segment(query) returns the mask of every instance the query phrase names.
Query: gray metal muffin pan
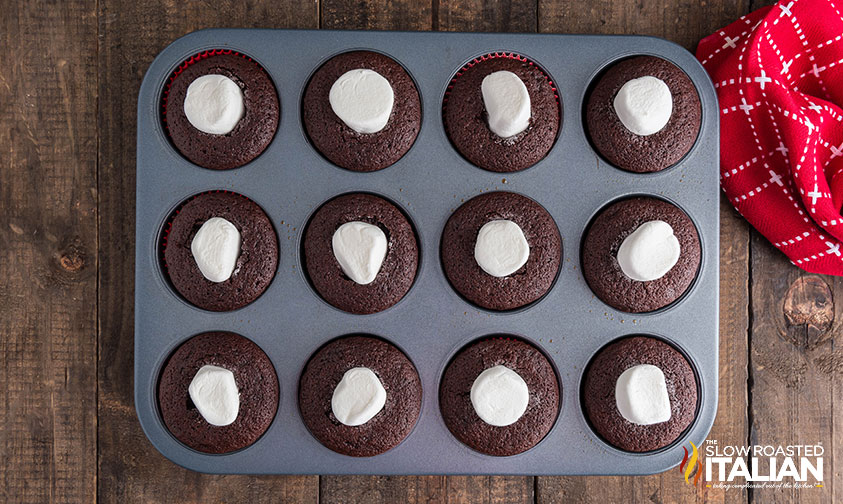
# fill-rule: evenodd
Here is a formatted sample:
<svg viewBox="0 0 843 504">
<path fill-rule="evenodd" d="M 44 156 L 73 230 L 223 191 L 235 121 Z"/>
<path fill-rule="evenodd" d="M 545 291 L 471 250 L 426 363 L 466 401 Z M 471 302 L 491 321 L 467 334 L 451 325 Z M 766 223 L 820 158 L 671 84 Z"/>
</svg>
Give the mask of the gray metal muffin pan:
<svg viewBox="0 0 843 504">
<path fill-rule="evenodd" d="M 217 29 L 194 32 L 172 43 L 150 64 L 138 99 L 135 332 L 135 404 L 143 430 L 159 451 L 177 464 L 197 471 L 214 473 L 431 474 L 517 474 L 532 475 L 643 474 L 660 472 L 678 464 L 689 441 L 700 444 L 710 430 L 717 409 L 718 371 L 719 124 L 716 94 L 705 71 L 689 52 L 670 42 L 652 37 L 512 34 L 422 33 Z M 324 447 L 310 434 L 298 414 L 297 390 L 300 373 L 313 352 L 328 340 L 349 333 L 372 333 L 393 342 L 413 360 L 423 383 L 423 404 L 416 428 L 400 445 L 382 455 L 366 458 L 343 456 Z M 157 409 L 156 389 L 159 373 L 169 354 L 190 336 L 209 330 L 233 331 L 254 340 L 274 362 L 280 384 L 279 412 L 267 432 L 252 446 L 228 455 L 205 455 L 183 445 L 168 432 Z M 438 409 L 438 385 L 445 366 L 458 349 L 476 338 L 495 333 L 513 333 L 535 343 L 552 359 L 561 380 L 561 410 L 554 428 L 540 444 L 518 456 L 502 457 L 485 456 L 461 444 L 446 428 Z M 535 199 L 553 215 L 563 238 L 563 264 L 552 291 L 529 308 L 507 313 L 490 313 L 467 302 L 452 289 L 442 271 L 438 243 L 447 218 L 464 200 L 494 190 L 514 191 Z M 331 56 L 353 49 L 379 50 L 400 62 L 415 80 L 422 102 L 422 127 L 413 148 L 395 165 L 375 173 L 356 173 L 333 166 L 309 144 L 301 122 L 300 103 L 309 75 Z M 265 210 L 276 228 L 280 245 L 279 270 L 266 292 L 252 304 L 233 312 L 213 313 L 191 306 L 170 288 L 158 260 L 157 247 L 161 229 L 172 210 L 191 195 L 211 189 L 227 189 L 250 197 Z M 314 292 L 301 268 L 300 243 L 307 218 L 327 199 L 351 191 L 370 191 L 392 200 L 412 218 L 420 244 L 420 266 L 414 286 L 399 304 L 374 315 L 352 315 L 331 307 Z M 625 314 L 609 307 L 593 295 L 580 272 L 580 240 L 589 221 L 607 203 L 629 194 L 650 194 L 665 198 L 683 208 L 696 224 L 702 242 L 702 264 L 697 278 L 687 294 L 671 307 L 651 314 Z M 179 64 L 199 51 L 228 47 L 252 57 L 266 69 L 278 89 L 282 113 L 276 136 L 264 153 L 248 165 L 230 171 L 212 171 L 193 165 L 176 151 L 163 131 L 159 107 L 165 81 Z M 443 127 L 441 108 L 446 87 L 456 71 L 473 58 L 496 51 L 516 52 L 533 60 L 551 75 L 562 103 L 563 119 L 558 140 L 546 158 L 523 172 L 504 174 L 488 172 L 469 164 L 450 144 Z M 686 353 L 698 373 L 700 389 L 698 414 L 691 428 L 672 447 L 649 454 L 626 453 L 608 445 L 591 430 L 582 412 L 580 397 L 581 374 L 596 351 L 618 337 L 640 333 L 662 336 Z M 582 112 L 586 91 L 595 76 L 615 60 L 638 54 L 658 55 L 682 67 L 698 88 L 703 109 L 701 133 L 693 149 L 678 165 L 657 174 L 643 175 L 620 171 L 598 156 L 587 141 Z"/>
</svg>

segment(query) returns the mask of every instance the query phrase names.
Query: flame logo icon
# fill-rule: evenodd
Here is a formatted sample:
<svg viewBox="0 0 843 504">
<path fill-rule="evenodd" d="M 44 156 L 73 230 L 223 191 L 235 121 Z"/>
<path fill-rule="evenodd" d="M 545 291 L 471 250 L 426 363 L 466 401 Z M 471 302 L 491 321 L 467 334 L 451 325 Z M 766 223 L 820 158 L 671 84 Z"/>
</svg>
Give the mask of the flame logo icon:
<svg viewBox="0 0 843 504">
<path fill-rule="evenodd" d="M 689 442 L 692 448 L 690 459 L 689 458 L 688 448 L 683 447 L 684 453 L 684 457 L 679 466 L 680 474 L 684 473 L 684 478 L 687 483 L 696 486 L 702 473 L 702 468 L 699 469 L 693 479 L 693 484 L 688 480 L 697 464 L 699 453 L 697 447 L 693 442 Z"/>
</svg>

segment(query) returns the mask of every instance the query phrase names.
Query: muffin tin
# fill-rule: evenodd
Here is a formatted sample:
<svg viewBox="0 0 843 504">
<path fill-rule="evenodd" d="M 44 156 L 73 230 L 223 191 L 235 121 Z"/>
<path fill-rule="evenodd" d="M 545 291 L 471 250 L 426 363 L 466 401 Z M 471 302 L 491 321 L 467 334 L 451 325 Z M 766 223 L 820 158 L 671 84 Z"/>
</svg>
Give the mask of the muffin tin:
<svg viewBox="0 0 843 504">
<path fill-rule="evenodd" d="M 644 474 L 660 472 L 678 464 L 689 441 L 700 444 L 712 425 L 717 407 L 718 367 L 719 128 L 716 95 L 708 76 L 690 53 L 668 41 L 651 37 L 509 34 L 420 33 L 217 29 L 195 32 L 174 42 L 155 59 L 144 78 L 138 101 L 135 315 L 135 405 L 144 432 L 162 454 L 186 468 L 209 473 L 434 474 Z M 383 454 L 363 459 L 336 454 L 323 446 L 305 429 L 296 403 L 299 377 L 310 356 L 325 342 L 348 333 L 369 333 L 388 339 L 404 351 L 417 367 L 423 386 L 423 405 L 417 426 L 402 444 Z M 281 389 L 278 413 L 265 435 L 248 448 L 226 455 L 206 455 L 182 445 L 166 430 L 157 407 L 156 388 L 162 366 L 173 350 L 192 335 L 211 330 L 234 331 L 254 341 L 268 354 L 276 369 Z M 527 452 L 507 457 L 485 456 L 460 443 L 447 429 L 438 410 L 438 385 L 445 367 L 457 351 L 475 338 L 507 332 L 534 342 L 551 359 L 562 385 L 560 417 L 546 438 Z M 485 191 L 514 191 L 535 199 L 552 214 L 563 238 L 563 263 L 556 282 L 546 297 L 521 310 L 501 313 L 482 310 L 462 299 L 449 285 L 439 260 L 439 242 L 446 220 L 462 202 Z M 300 103 L 309 76 L 329 57 L 354 48 L 384 52 L 401 63 L 415 80 L 422 102 L 422 127 L 414 146 L 395 165 L 377 172 L 356 173 L 333 166 L 309 144 L 301 122 Z M 157 251 L 163 226 L 173 209 L 192 195 L 212 189 L 232 190 L 255 200 L 270 217 L 278 234 L 280 247 L 278 272 L 266 292 L 253 303 L 237 311 L 217 313 L 200 310 L 180 298 L 167 282 Z M 397 305 L 374 315 L 354 315 L 332 308 L 315 293 L 302 270 L 301 239 L 308 218 L 323 203 L 336 195 L 358 190 L 388 198 L 408 214 L 419 236 L 420 265 L 413 288 Z M 681 206 L 697 226 L 703 250 L 699 274 L 687 294 L 670 307 L 648 314 L 625 314 L 607 306 L 592 294 L 580 271 L 580 241 L 591 218 L 608 203 L 630 194 L 651 194 Z M 273 79 L 281 101 L 281 120 L 274 140 L 259 158 L 238 169 L 214 172 L 189 163 L 171 144 L 162 126 L 160 104 L 165 82 L 176 67 L 195 53 L 214 48 L 234 49 L 258 61 Z M 529 57 L 551 75 L 562 103 L 563 118 L 557 143 L 544 159 L 522 172 L 502 174 L 480 170 L 461 157 L 448 140 L 442 122 L 442 100 L 451 77 L 467 62 L 484 54 L 506 51 Z M 639 54 L 657 55 L 676 64 L 688 74 L 698 89 L 703 111 L 700 135 L 690 153 L 673 168 L 647 175 L 624 172 L 606 163 L 590 146 L 583 124 L 583 104 L 591 81 L 613 61 Z M 666 339 L 687 355 L 700 380 L 698 417 L 673 446 L 647 454 L 626 453 L 605 443 L 590 428 L 581 408 L 580 389 L 583 372 L 593 355 L 608 342 L 630 334 L 650 334 Z"/>
</svg>

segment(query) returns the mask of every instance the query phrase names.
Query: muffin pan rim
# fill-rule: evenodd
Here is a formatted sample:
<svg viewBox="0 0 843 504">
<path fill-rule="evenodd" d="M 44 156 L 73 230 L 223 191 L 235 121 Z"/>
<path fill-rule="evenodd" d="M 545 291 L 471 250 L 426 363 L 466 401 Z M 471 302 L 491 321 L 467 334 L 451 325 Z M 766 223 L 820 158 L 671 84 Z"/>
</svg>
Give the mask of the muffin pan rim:
<svg viewBox="0 0 843 504">
<path fill-rule="evenodd" d="M 277 197 L 269 204 L 260 203 L 275 226 L 281 248 L 278 273 L 267 291 L 251 305 L 235 312 L 192 314 L 177 303 L 164 307 L 165 317 L 188 316 L 195 320 L 190 329 L 180 328 L 178 323 L 162 328 L 150 314 L 151 305 L 163 304 L 157 297 L 163 286 L 149 279 L 150 258 L 139 245 L 149 238 L 150 219 L 171 203 L 173 193 L 193 194 L 215 186 L 230 189 L 261 202 L 254 178 L 296 174 L 302 168 L 284 157 L 290 147 L 311 149 L 290 130 L 301 127 L 295 104 L 284 107 L 278 132 L 269 147 L 245 170 L 236 169 L 218 173 L 192 166 L 177 153 L 174 163 L 165 152 L 139 148 L 149 145 L 149 110 L 144 106 L 171 52 L 197 53 L 202 42 L 209 48 L 244 45 L 243 40 L 258 39 L 286 40 L 293 46 L 296 39 L 305 39 L 329 53 L 343 52 L 346 47 L 386 48 L 401 38 L 401 46 L 386 53 L 398 61 L 406 61 L 407 46 L 436 47 L 453 47 L 453 53 L 446 53 L 434 63 L 418 60 L 419 67 L 440 67 L 416 85 L 423 100 L 423 117 L 432 112 L 428 97 L 447 84 L 449 73 L 467 54 L 492 52 L 488 47 L 500 47 L 502 37 L 514 53 L 531 55 L 553 75 L 570 63 L 570 54 L 577 46 L 588 46 L 599 54 L 621 45 L 639 51 L 649 50 L 680 64 L 701 92 L 703 121 L 697 143 L 704 142 L 710 148 L 682 161 L 682 168 L 668 170 L 671 176 L 647 177 L 621 172 L 595 157 L 582 136 L 566 120 L 551 152 L 531 170 L 506 174 L 480 171 L 451 148 L 440 121 L 424 121 L 416 141 L 426 149 L 411 149 L 396 165 L 395 170 L 374 172 L 372 176 L 342 174 L 311 151 L 298 156 L 308 163 L 307 169 L 335 179 L 328 186 L 349 186 L 385 197 L 411 213 L 417 234 L 428 234 L 421 238 L 421 263 L 437 260 L 432 256 L 430 235 L 441 229 L 460 197 L 467 199 L 487 190 L 513 190 L 541 202 L 553 217 L 563 238 L 563 255 L 570 259 L 580 242 L 572 223 L 583 222 L 582 210 L 563 203 L 546 204 L 540 182 L 558 174 L 570 178 L 575 174 L 572 166 L 585 167 L 602 185 L 591 194 L 582 194 L 586 198 L 615 193 L 632 183 L 638 192 L 660 193 L 661 185 L 684 176 L 686 180 L 678 203 L 693 219 L 703 208 L 714 215 L 700 214 L 701 223 L 695 220 L 702 241 L 711 233 L 713 237 L 703 244 L 703 255 L 717 256 L 719 193 L 715 172 L 717 157 L 717 109 L 713 89 L 698 62 L 689 53 L 669 42 L 651 37 L 570 35 L 349 32 L 221 29 L 196 32 L 181 39 L 156 58 L 146 75 L 139 98 L 136 275 L 136 407 L 145 432 L 162 454 L 187 467 L 204 472 L 252 473 L 417 474 L 466 474 L 460 463 L 470 462 L 476 474 L 615 474 L 619 472 L 642 474 L 659 472 L 678 463 L 681 458 L 666 453 L 637 458 L 633 466 L 621 464 L 630 456 L 619 456 L 591 442 L 571 406 L 561 412 L 551 433 L 534 448 L 521 454 L 516 465 L 506 457 L 472 456 L 467 450 L 442 441 L 434 423 L 438 412 L 422 404 L 422 415 L 412 434 L 400 445 L 385 454 L 351 464 L 333 457 L 318 466 L 310 461 L 284 461 L 286 450 L 313 449 L 309 444 L 295 438 L 301 433 L 301 421 L 280 403 L 276 421 L 285 423 L 284 430 L 270 428 L 265 436 L 249 449 L 250 460 L 238 453 L 226 456 L 226 463 L 185 453 L 161 436 L 160 420 L 151 415 L 148 401 L 156 399 L 144 385 L 149 376 L 148 363 L 168 340 L 208 330 L 231 330 L 256 342 L 270 357 L 277 370 L 284 357 L 276 347 L 281 343 L 290 343 L 290 353 L 309 355 L 319 344 L 350 331 L 337 329 L 354 316 L 325 313 L 325 320 L 310 329 L 308 338 L 321 340 L 314 343 L 289 341 L 283 336 L 296 328 L 269 327 L 256 316 L 283 301 L 286 313 L 300 309 L 303 303 L 281 297 L 280 280 L 293 278 L 288 270 L 295 265 L 295 254 L 278 225 L 281 219 L 294 223 L 301 216 L 299 211 L 290 213 L 280 208 Z M 479 312 L 452 293 L 440 269 L 434 266 L 418 273 L 414 303 L 434 306 L 443 321 L 437 328 L 450 327 L 445 337 L 454 339 L 460 333 L 486 334 L 508 332 L 524 335 L 546 349 L 563 385 L 562 403 L 579 400 L 569 394 L 575 373 L 581 373 L 576 361 L 588 339 L 606 340 L 606 334 L 616 337 L 619 331 L 664 333 L 663 326 L 688 314 L 687 305 L 649 319 L 608 310 L 605 317 L 585 312 L 604 309 L 589 300 L 590 292 L 574 263 L 565 262 L 550 297 L 529 310 L 529 318 L 523 313 L 506 314 L 508 321 Z M 705 403 L 691 432 L 682 439 L 700 440 L 711 426 L 716 406 L 717 315 L 718 261 L 705 261 L 699 275 L 703 289 L 696 289 L 694 302 L 705 305 L 705 322 L 693 336 L 706 344 L 688 344 L 692 359 L 705 347 L 703 379 L 715 389 L 705 388 L 712 400 Z M 415 341 L 386 327 L 398 320 L 418 334 L 412 326 L 419 319 L 405 303 L 398 303 L 392 310 L 356 321 L 355 331 L 381 335 L 400 346 L 417 367 L 424 390 L 435 390 L 439 382 L 423 364 L 426 354 L 442 353 L 442 343 L 427 339 Z M 412 169 L 422 164 L 435 174 L 438 162 L 448 164 L 449 186 L 453 186 L 454 196 L 431 193 L 428 199 L 402 177 L 413 179 Z M 564 333 L 553 333 L 554 344 L 547 344 L 548 335 L 534 330 L 530 324 L 536 319 L 567 321 L 575 316 L 592 322 L 584 335 L 572 326 Z M 561 101 L 570 108 L 577 106 L 579 97 L 570 93 L 583 79 L 581 74 L 593 66 L 581 53 L 579 61 L 563 84 L 557 81 Z M 313 209 L 318 202 L 347 191 L 307 187 L 314 195 L 299 197 L 295 204 Z M 261 49 L 243 51 L 256 58 L 272 77 L 280 70 L 277 64 L 261 56 Z M 161 189 L 150 182 L 156 163 L 166 162 L 171 172 L 164 177 L 158 172 L 158 182 L 173 182 Z M 289 85 L 273 78 L 283 106 L 295 98 Z M 293 59 L 293 66 L 312 66 L 316 58 L 294 53 L 282 56 Z M 560 306 L 547 306 L 564 300 L 563 295 L 579 301 L 564 314 L 552 313 Z M 449 451 L 449 460 L 439 460 L 424 441 Z M 549 42 L 562 43 L 562 52 L 552 58 L 539 53 L 550 54 Z M 642 318 L 637 325 L 619 327 L 617 318 Z M 421 295 L 421 289 L 437 291 L 443 299 L 431 300 Z M 200 180 L 198 188 L 185 188 L 185 176 Z M 290 386 L 284 382 L 283 370 L 279 375 L 282 396 L 286 397 Z M 586 144 L 590 152 L 561 152 L 574 146 L 581 151 Z M 673 185 L 664 195 L 674 195 L 680 188 Z M 431 159 L 421 157 L 429 150 L 438 151 Z M 691 190 L 695 195 L 689 208 L 685 203 Z M 420 71 L 414 65 L 406 69 L 418 77 Z M 592 213 L 599 204 L 587 204 L 587 213 Z M 500 185 L 501 176 L 510 180 L 510 185 Z M 429 206 L 441 206 L 434 213 Z M 560 215 L 560 209 L 573 212 Z M 415 466 L 407 459 L 413 456 Z"/>
</svg>

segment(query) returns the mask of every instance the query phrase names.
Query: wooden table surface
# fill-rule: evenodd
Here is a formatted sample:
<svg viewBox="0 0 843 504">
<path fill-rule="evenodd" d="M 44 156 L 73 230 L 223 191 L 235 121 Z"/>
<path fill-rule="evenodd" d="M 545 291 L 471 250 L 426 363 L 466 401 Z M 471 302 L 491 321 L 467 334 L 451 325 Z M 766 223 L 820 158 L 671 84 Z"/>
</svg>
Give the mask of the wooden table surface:
<svg viewBox="0 0 843 504">
<path fill-rule="evenodd" d="M 688 487 L 675 470 L 648 477 L 450 477 L 220 476 L 197 474 L 171 464 L 152 447 L 140 429 L 133 406 L 133 285 L 136 98 L 142 76 L 155 55 L 178 36 L 205 27 L 341 28 L 370 29 L 647 34 L 669 38 L 693 51 L 699 39 L 761 5 L 745 0 L 622 0 L 532 1 L 296 0 L 292 1 L 224 0 L 185 2 L 171 0 L 69 0 L 48 2 L 1 0 L 0 5 L 0 343 L 0 470 L 4 501 L 53 502 L 220 502 L 521 502 L 714 501 L 780 501 L 833 502 L 842 477 L 833 461 L 841 456 L 842 415 L 834 407 L 841 394 L 843 351 L 834 349 L 836 309 L 832 300 L 843 288 L 839 279 L 803 274 L 746 224 L 725 201 L 721 205 L 721 293 L 720 402 L 717 420 L 709 438 L 724 444 L 769 443 L 822 443 L 825 448 L 825 488 L 814 491 L 727 490 Z"/>
</svg>

